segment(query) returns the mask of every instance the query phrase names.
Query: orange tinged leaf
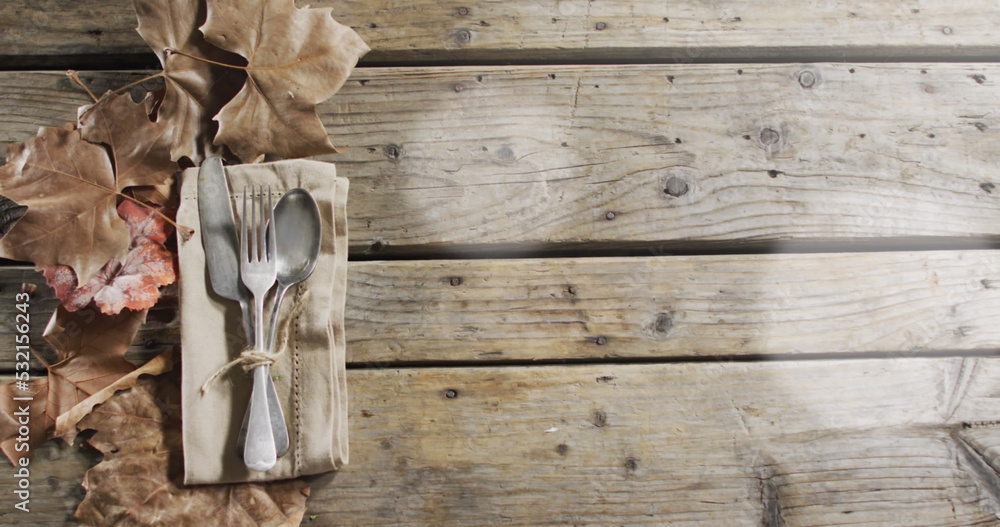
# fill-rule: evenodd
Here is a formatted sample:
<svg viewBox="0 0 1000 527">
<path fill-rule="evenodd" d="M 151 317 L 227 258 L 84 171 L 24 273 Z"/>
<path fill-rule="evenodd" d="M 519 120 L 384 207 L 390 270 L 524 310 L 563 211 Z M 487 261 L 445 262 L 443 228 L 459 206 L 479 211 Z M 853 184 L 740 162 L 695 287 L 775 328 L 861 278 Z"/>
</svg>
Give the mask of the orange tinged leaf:
<svg viewBox="0 0 1000 527">
<path fill-rule="evenodd" d="M 118 208 L 119 213 L 128 225 L 132 240 L 132 248 L 122 261 L 113 259 L 83 287 L 77 287 L 77 281 L 71 269 L 65 266 L 52 266 L 45 269 L 43 274 L 64 307 L 69 311 L 74 311 L 88 305 L 92 299 L 105 315 L 120 313 L 123 309 L 142 310 L 152 307 L 160 299 L 160 287 L 176 281 L 176 261 L 173 254 L 163 246 L 173 229 L 169 223 L 152 209 L 140 206 L 130 201 L 124 201 Z"/>
</svg>

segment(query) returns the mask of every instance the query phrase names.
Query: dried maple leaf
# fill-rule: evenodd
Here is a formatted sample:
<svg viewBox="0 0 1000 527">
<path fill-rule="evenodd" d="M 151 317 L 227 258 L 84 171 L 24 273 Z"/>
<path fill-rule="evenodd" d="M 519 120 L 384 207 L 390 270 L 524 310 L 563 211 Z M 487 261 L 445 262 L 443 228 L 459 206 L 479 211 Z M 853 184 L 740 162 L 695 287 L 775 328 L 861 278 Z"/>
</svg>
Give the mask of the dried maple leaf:
<svg viewBox="0 0 1000 527">
<path fill-rule="evenodd" d="M 148 94 L 145 101 L 135 104 L 128 94 L 117 95 L 109 91 L 94 104 L 83 108 L 79 120 L 80 133 L 85 140 L 106 145 L 109 149 L 119 190 L 133 186 L 160 186 L 171 180 L 178 167 L 171 159 L 170 148 L 172 137 L 169 126 L 165 123 L 150 121 L 149 114 L 153 94 Z"/>
<path fill-rule="evenodd" d="M 117 392 L 134 387 L 141 375 L 159 375 L 173 368 L 173 349 L 169 349 L 144 364 L 106 387 L 96 392 L 57 417 L 55 423 L 54 437 L 60 437 L 72 444 L 77 434 L 76 425 L 97 406 L 103 403 Z"/>
<path fill-rule="evenodd" d="M 58 417 L 95 393 L 105 388 L 137 368 L 123 357 L 147 315 L 145 311 L 125 311 L 119 315 L 109 316 L 101 314 L 94 306 L 72 312 L 58 307 L 43 333 L 43 337 L 56 351 L 58 362 L 47 366 L 49 386 L 46 409 L 46 416 L 54 424 Z"/>
<path fill-rule="evenodd" d="M 355 32 L 332 19 L 331 8 L 296 8 L 293 0 L 209 0 L 207 21 L 201 28 L 207 41 L 219 47 L 239 54 L 247 59 L 247 79 L 242 89 L 215 118 L 220 127 L 214 143 L 227 145 L 240 159 L 247 162 L 263 154 L 275 154 L 287 159 L 336 152 L 316 111 L 316 104 L 332 97 L 347 79 L 358 59 L 370 49 Z"/>
<path fill-rule="evenodd" d="M 298 525 L 305 514 L 309 486 L 300 480 L 261 484 L 183 486 L 180 383 L 176 367 L 173 373 L 139 380 L 135 387 L 112 397 L 80 422 L 79 429 L 93 428 L 99 431 L 87 441 L 103 454 L 103 460 L 85 474 L 83 484 L 88 493 L 74 515 L 84 525 L 198 525 L 259 526 Z"/>
<path fill-rule="evenodd" d="M 132 248 L 122 260 L 113 259 L 87 283 L 79 287 L 71 269 L 65 266 L 49 266 L 43 272 L 46 280 L 66 309 L 71 312 L 86 306 L 93 300 L 105 315 L 120 313 L 122 309 L 143 310 L 152 307 L 160 299 L 160 287 L 176 281 L 175 257 L 163 246 L 173 229 L 166 219 L 152 209 L 140 206 L 130 201 L 124 201 L 118 208 L 119 215 L 127 222 L 132 239 Z"/>
<path fill-rule="evenodd" d="M 47 431 L 54 422 L 46 417 L 45 410 L 48 391 L 48 380 L 44 377 L 35 377 L 28 381 L 27 391 L 19 388 L 13 382 L 0 387 L 0 449 L 10 462 L 16 466 L 22 457 L 30 459 L 38 446 L 48 438 Z M 18 433 L 24 414 L 27 414 L 28 424 L 27 434 Z M 14 399 L 15 398 L 32 398 L 28 401 Z"/>
<path fill-rule="evenodd" d="M 124 255 L 128 247 L 129 237 L 125 224 L 116 213 L 117 190 L 110 162 L 103 148 L 82 140 L 76 131 L 48 127 L 40 129 L 37 136 L 27 142 L 10 145 L 7 164 L 0 168 L 0 194 L 28 208 L 27 212 L 0 241 L 0 257 L 30 261 L 39 269 L 52 265 L 61 264 L 70 266 L 83 281 L 89 281 L 110 259 Z"/>
<path fill-rule="evenodd" d="M 138 32 L 157 55 L 163 67 L 166 91 L 160 104 L 156 109 L 157 122 L 166 123 L 172 130 L 171 159 L 176 161 L 185 156 L 198 165 L 212 146 L 215 128 L 212 118 L 240 88 L 247 76 L 241 69 L 216 66 L 201 59 L 240 66 L 244 63 L 243 59 L 207 43 L 198 28 L 205 18 L 204 0 L 133 0 L 139 23 Z M 166 52 L 167 48 L 181 53 Z"/>
</svg>

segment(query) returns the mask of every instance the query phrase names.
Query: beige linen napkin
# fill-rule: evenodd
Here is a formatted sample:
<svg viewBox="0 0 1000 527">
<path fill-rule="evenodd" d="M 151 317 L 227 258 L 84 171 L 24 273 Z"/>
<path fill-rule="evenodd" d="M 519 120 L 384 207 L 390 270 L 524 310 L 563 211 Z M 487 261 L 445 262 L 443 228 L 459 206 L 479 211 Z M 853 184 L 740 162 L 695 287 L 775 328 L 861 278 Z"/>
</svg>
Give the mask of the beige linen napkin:
<svg viewBox="0 0 1000 527">
<path fill-rule="evenodd" d="M 202 384 L 222 367 L 237 357 L 246 345 L 238 303 L 220 298 L 211 289 L 202 245 L 197 197 L 198 168 L 187 169 L 183 174 L 178 223 L 196 229 L 191 239 L 179 242 L 181 339 L 183 379 L 182 388 L 184 483 L 197 484 L 276 480 L 335 470 L 348 461 L 344 318 L 347 260 L 346 204 L 348 181 L 336 176 L 334 164 L 299 160 L 255 165 L 226 167 L 237 222 L 239 227 L 244 185 L 271 185 L 275 203 L 286 190 L 302 187 L 312 193 L 319 206 L 323 228 L 320 258 L 312 276 L 288 292 L 281 309 L 275 347 L 277 361 L 270 367 L 289 429 L 290 449 L 269 472 L 257 472 L 246 469 L 236 443 L 252 387 L 251 375 L 238 366 L 218 378 L 203 395 Z"/>
</svg>

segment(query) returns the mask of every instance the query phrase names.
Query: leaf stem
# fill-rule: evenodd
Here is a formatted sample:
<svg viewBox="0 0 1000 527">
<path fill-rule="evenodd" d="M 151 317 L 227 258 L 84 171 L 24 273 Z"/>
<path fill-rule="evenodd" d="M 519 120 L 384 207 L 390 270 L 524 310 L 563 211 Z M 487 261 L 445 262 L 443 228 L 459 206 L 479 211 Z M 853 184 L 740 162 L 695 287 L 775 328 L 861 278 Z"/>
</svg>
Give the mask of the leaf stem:
<svg viewBox="0 0 1000 527">
<path fill-rule="evenodd" d="M 83 89 L 93 100 L 95 103 L 99 100 L 95 95 L 86 85 L 79 77 L 75 70 L 67 70 L 66 74 L 72 81 Z"/>
<path fill-rule="evenodd" d="M 176 49 L 170 48 L 164 48 L 164 52 L 168 54 L 176 54 L 198 61 L 222 67 L 247 71 L 248 67 L 229 64 L 191 55 Z"/>
<path fill-rule="evenodd" d="M 118 191 L 69 173 L 56 171 L 56 173 L 106 191 L 109 195 L 118 196 L 131 201 L 142 207 L 146 208 L 161 216 L 165 221 L 174 226 L 178 233 L 185 241 L 190 239 L 195 231 L 192 228 L 178 224 L 160 211 L 142 201 Z"/>
<path fill-rule="evenodd" d="M 147 82 L 156 78 L 165 77 L 165 72 L 163 71 L 158 72 L 158 73 L 144 77 L 119 88 L 114 91 L 115 94 L 119 94 L 137 85 Z"/>
</svg>

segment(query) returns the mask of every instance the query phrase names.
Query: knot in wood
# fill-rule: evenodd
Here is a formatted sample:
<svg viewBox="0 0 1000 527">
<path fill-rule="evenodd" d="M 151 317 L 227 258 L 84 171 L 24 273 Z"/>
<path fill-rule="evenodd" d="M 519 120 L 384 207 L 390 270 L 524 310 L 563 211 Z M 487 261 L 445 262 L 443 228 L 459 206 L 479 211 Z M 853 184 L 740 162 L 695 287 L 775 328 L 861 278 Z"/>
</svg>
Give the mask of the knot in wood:
<svg viewBox="0 0 1000 527">
<path fill-rule="evenodd" d="M 810 71 L 804 71 L 799 74 L 798 80 L 801 86 L 808 89 L 814 86 L 816 82 L 816 76 L 814 72 Z"/>
<path fill-rule="evenodd" d="M 773 129 L 769 128 L 764 128 L 760 133 L 760 139 L 763 144 L 767 145 L 771 145 L 777 143 L 780 137 L 779 133 Z"/>
<path fill-rule="evenodd" d="M 671 315 L 668 313 L 664 312 L 658 314 L 653 326 L 654 331 L 661 334 L 666 334 L 673 328 L 673 321 Z"/>
<path fill-rule="evenodd" d="M 459 28 L 454 33 L 454 38 L 458 43 L 462 44 L 466 44 L 472 41 L 472 36 L 471 31 L 465 28 Z"/>
<path fill-rule="evenodd" d="M 679 197 L 686 194 L 689 190 L 688 184 L 681 178 L 674 176 L 667 180 L 664 192 L 673 197 Z"/>
</svg>

